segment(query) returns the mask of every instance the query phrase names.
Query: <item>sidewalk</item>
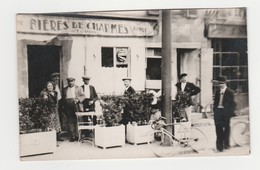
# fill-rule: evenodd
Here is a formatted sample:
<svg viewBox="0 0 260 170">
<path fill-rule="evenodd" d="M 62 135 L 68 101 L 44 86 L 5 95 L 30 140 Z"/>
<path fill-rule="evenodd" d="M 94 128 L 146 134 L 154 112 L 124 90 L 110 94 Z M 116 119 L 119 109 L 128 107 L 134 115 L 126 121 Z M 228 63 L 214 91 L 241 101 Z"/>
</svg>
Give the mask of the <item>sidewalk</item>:
<svg viewBox="0 0 260 170">
<path fill-rule="evenodd" d="M 87 142 L 82 143 L 74 142 L 70 142 L 67 140 L 62 142 L 58 142 L 59 147 L 57 147 L 56 153 L 50 154 L 38 155 L 26 157 L 21 158 L 22 161 L 28 161 L 51 160 L 77 160 L 100 159 L 116 159 L 139 158 L 156 158 L 156 157 L 149 148 L 148 144 L 133 145 L 127 143 L 122 147 L 116 147 L 104 149 L 97 147 L 93 146 Z M 235 156 L 248 155 L 250 150 L 249 146 L 239 147 L 235 146 L 231 139 L 231 148 L 220 153 L 217 153 L 214 151 L 215 147 L 215 139 L 216 141 L 215 132 L 215 128 L 213 119 L 207 119 L 202 117 L 201 113 L 192 113 L 192 121 L 198 128 L 204 132 L 208 139 L 209 146 L 207 150 L 196 153 L 192 153 L 188 150 L 184 153 L 180 153 L 174 157 L 194 157 L 217 156 Z M 239 121 L 237 120 L 242 119 L 244 117 L 237 119 L 231 121 L 231 125 L 235 121 Z"/>
</svg>

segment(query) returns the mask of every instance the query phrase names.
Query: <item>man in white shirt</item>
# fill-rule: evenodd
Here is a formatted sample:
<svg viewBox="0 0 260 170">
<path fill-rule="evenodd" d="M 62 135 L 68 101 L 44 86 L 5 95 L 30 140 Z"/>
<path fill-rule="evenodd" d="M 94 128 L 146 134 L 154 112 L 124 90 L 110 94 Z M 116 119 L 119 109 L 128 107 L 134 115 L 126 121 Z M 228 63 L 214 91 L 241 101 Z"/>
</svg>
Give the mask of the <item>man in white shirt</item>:
<svg viewBox="0 0 260 170">
<path fill-rule="evenodd" d="M 83 103 L 84 111 L 93 111 L 95 110 L 94 106 L 95 106 L 94 104 L 97 99 L 98 101 L 98 96 L 97 94 L 94 86 L 90 85 L 89 84 L 91 78 L 90 77 L 85 75 L 86 76 L 82 76 L 82 78 L 84 83 L 85 84 L 81 86 L 83 90 L 85 96 L 85 100 L 84 98 Z"/>
<path fill-rule="evenodd" d="M 186 102 L 187 103 L 181 103 L 181 105 L 186 106 L 185 109 L 186 115 L 189 122 L 191 118 L 191 109 L 192 101 L 191 97 L 198 94 L 201 90 L 199 87 L 192 83 L 187 81 L 187 73 L 183 73 L 181 74 L 180 74 L 178 78 L 179 78 L 179 82 L 175 85 L 177 87 L 177 91 L 176 100 L 182 100 L 180 99 L 181 97 L 179 96 L 188 96 Z"/>
<path fill-rule="evenodd" d="M 82 88 L 79 86 L 75 85 L 75 79 L 71 77 L 69 77 L 68 79 L 67 77 L 68 86 L 64 88 L 63 93 L 63 100 L 65 111 L 67 116 L 69 133 L 70 133 L 70 142 L 76 141 L 78 139 L 77 128 L 77 119 L 75 113 L 76 112 L 78 111 L 78 104 L 83 101 L 85 97 Z"/>
</svg>

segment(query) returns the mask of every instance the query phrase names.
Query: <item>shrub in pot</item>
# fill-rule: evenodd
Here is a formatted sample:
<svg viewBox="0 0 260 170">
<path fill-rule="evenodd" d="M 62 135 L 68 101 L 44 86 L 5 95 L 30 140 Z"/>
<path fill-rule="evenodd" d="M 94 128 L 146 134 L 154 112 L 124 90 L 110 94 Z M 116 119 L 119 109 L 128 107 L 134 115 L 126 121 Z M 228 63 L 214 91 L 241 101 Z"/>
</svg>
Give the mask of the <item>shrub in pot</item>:
<svg viewBox="0 0 260 170">
<path fill-rule="evenodd" d="M 45 153 L 54 153 L 56 146 L 56 131 L 48 131 L 48 118 L 51 108 L 49 103 L 45 101 L 41 98 L 19 98 L 19 119 L 20 141 L 20 156 L 25 156 L 38 154 Z"/>
<path fill-rule="evenodd" d="M 95 145 L 104 148 L 116 146 L 124 146 L 125 144 L 125 126 L 119 124 L 122 119 L 122 113 L 124 106 L 125 100 L 123 96 L 107 95 L 101 97 L 101 104 L 103 115 L 105 125 L 97 125 L 95 128 Z"/>
<path fill-rule="evenodd" d="M 153 140 L 153 135 L 151 125 L 146 124 L 148 123 L 150 119 L 152 106 L 151 104 L 153 100 L 153 94 L 145 92 L 140 92 L 142 93 L 137 93 L 132 95 L 126 96 L 126 105 L 128 113 L 127 116 L 129 116 L 128 120 L 132 120 L 127 125 L 127 141 L 130 143 L 136 144 L 141 143 L 145 143 L 149 142 Z"/>
</svg>

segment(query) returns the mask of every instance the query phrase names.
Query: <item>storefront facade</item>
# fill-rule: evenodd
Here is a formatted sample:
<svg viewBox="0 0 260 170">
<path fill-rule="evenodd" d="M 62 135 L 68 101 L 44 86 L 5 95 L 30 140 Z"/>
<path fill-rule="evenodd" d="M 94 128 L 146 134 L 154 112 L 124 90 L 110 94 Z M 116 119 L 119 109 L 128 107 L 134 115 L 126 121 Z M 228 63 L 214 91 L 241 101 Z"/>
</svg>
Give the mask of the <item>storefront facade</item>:
<svg viewBox="0 0 260 170">
<path fill-rule="evenodd" d="M 85 74 L 91 76 L 90 84 L 93 84 L 100 95 L 105 94 L 122 94 L 124 89 L 122 78 L 126 76 L 131 76 L 133 80 L 132 85 L 138 92 L 147 89 L 153 89 L 157 90 L 161 88 L 161 16 L 159 11 L 137 11 L 126 16 L 124 12 L 112 13 L 107 12 L 100 14 L 85 15 L 81 14 L 59 15 L 42 15 L 38 14 L 30 15 L 21 14 L 17 16 L 18 81 L 19 87 L 19 97 L 37 96 L 45 83 L 50 78 L 50 74 L 58 71 L 61 75 L 61 88 L 67 85 L 66 78 L 71 76 L 75 77 L 77 86 L 83 84 L 81 76 Z M 175 85 L 179 73 L 187 72 L 189 81 L 197 85 L 201 88 L 201 92 L 196 99 L 203 107 L 212 99 L 213 92 L 212 81 L 216 75 L 220 75 L 231 74 L 228 70 L 217 73 L 217 67 L 221 68 L 226 66 L 216 65 L 216 47 L 220 39 L 225 43 L 226 35 L 230 36 L 231 32 L 227 31 L 221 33 L 222 28 L 211 24 L 218 22 L 217 14 L 213 21 L 204 16 L 213 10 L 172 10 L 172 31 L 170 35 L 172 36 L 172 94 L 173 98 L 176 91 Z M 235 67 L 242 71 L 246 69 L 247 62 L 243 64 Z M 237 82 L 247 84 L 246 80 L 239 78 L 232 80 Z M 232 36 L 231 39 L 241 38 L 237 32 L 237 37 Z M 234 27 L 240 30 L 241 25 L 235 25 Z M 243 72 L 242 75 L 247 78 L 247 72 Z M 226 51 L 221 51 L 222 56 Z M 246 33 L 242 39 L 246 39 Z M 249 96 L 246 92 L 243 96 Z M 245 17 L 241 20 L 245 21 Z"/>
</svg>

